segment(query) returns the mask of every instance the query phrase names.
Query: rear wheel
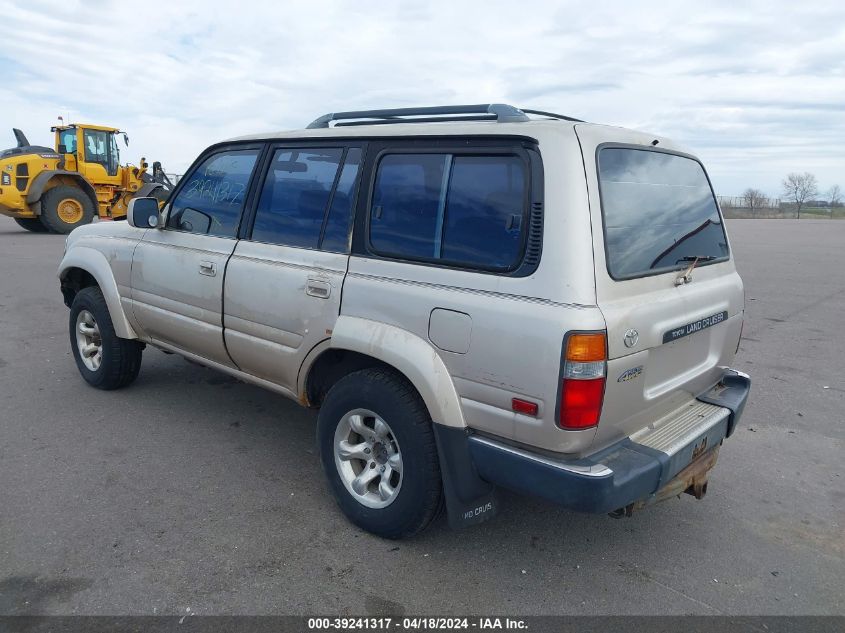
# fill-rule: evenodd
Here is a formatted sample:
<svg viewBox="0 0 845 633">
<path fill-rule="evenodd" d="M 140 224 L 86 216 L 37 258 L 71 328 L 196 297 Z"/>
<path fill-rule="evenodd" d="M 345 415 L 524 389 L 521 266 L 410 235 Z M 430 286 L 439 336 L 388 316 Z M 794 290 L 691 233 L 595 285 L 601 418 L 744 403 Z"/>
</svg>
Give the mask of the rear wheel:
<svg viewBox="0 0 845 633">
<path fill-rule="evenodd" d="M 140 368 L 143 346 L 139 341 L 119 338 L 115 332 L 107 305 L 100 289 L 96 287 L 87 287 L 79 291 L 75 297 L 71 306 L 69 321 L 70 342 L 75 361 L 82 376 L 90 385 L 103 390 L 110 390 L 125 387 L 137 378 Z"/>
<path fill-rule="evenodd" d="M 74 228 L 91 222 L 95 214 L 94 204 L 87 194 L 78 187 L 67 185 L 60 185 L 46 191 L 42 197 L 42 207 L 41 222 L 52 232 L 63 234 L 70 233 Z"/>
<path fill-rule="evenodd" d="M 351 374 L 338 381 L 327 394 L 318 417 L 318 441 L 323 467 L 339 506 L 352 522 L 371 533 L 387 538 L 396 539 L 414 535 L 428 526 L 441 508 L 442 483 L 431 418 L 419 394 L 403 377 L 389 370 L 365 369 Z"/>
<path fill-rule="evenodd" d="M 48 228 L 41 222 L 40 218 L 15 218 L 16 223 L 27 231 L 37 233 L 44 233 L 48 232 Z"/>
</svg>

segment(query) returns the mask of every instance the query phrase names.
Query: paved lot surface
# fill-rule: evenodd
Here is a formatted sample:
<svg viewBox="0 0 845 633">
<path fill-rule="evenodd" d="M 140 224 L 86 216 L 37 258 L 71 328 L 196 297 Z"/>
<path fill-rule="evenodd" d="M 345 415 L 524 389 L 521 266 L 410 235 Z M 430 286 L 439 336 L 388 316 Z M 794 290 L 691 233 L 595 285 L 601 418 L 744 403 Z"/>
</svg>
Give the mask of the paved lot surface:
<svg viewBox="0 0 845 633">
<path fill-rule="evenodd" d="M 328 495 L 314 449 L 314 414 L 280 397 L 151 349 L 146 352 L 140 378 L 128 391 L 105 393 L 87 387 L 78 375 L 68 347 L 66 317 L 54 273 L 62 251 L 63 237 L 27 234 L 0 217 L 0 614 L 158 614 L 191 612 L 205 614 L 515 613 L 520 614 L 845 614 L 845 476 L 842 472 L 845 434 L 845 273 L 845 221 L 732 221 L 729 226 L 747 291 L 748 318 L 738 367 L 752 373 L 755 383 L 744 421 L 722 453 L 706 498 L 699 502 L 685 496 L 623 520 L 575 514 L 537 501 L 503 493 L 503 513 L 493 522 L 465 532 L 451 532 L 443 521 L 416 540 L 396 543 L 376 539 L 347 524 Z"/>
</svg>

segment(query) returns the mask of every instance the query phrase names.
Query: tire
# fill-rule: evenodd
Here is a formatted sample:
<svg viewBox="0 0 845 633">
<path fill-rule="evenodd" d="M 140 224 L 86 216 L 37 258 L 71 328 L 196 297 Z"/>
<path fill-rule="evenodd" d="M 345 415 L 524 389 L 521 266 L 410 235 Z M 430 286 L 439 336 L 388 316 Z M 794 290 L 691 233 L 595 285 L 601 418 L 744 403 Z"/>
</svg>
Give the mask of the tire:
<svg viewBox="0 0 845 633">
<path fill-rule="evenodd" d="M 69 320 L 69 332 L 72 352 L 81 375 L 92 386 L 106 391 L 125 387 L 134 381 L 139 374 L 142 356 L 143 345 L 138 341 L 119 338 L 115 332 L 106 302 L 100 289 L 96 287 L 86 287 L 77 293 L 71 305 Z M 84 349 L 92 350 L 89 346 L 98 347 L 97 352 L 83 354 Z"/>
<path fill-rule="evenodd" d="M 67 185 L 60 185 L 46 191 L 42 197 L 42 205 L 41 222 L 52 232 L 62 234 L 70 233 L 75 227 L 91 223 L 95 214 L 94 203 L 83 190 L 78 187 Z"/>
<path fill-rule="evenodd" d="M 442 482 L 431 418 L 419 394 L 404 378 L 389 370 L 372 368 L 352 373 L 341 379 L 329 390 L 318 415 L 317 436 L 322 465 L 337 503 L 352 523 L 369 532 L 388 539 L 398 539 L 413 536 L 428 526 L 441 510 Z M 340 446 L 345 446 L 346 456 L 342 458 Z"/>
<path fill-rule="evenodd" d="M 48 228 L 41 222 L 40 218 L 15 218 L 16 223 L 27 231 L 35 233 L 45 233 L 49 232 Z"/>
</svg>

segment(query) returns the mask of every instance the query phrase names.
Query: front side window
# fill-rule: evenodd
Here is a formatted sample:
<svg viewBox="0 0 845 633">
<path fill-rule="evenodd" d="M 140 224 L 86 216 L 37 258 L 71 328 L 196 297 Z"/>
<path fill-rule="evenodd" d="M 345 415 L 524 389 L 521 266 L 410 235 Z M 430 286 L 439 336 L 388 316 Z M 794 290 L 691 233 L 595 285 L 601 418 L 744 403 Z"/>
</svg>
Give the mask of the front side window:
<svg viewBox="0 0 845 633">
<path fill-rule="evenodd" d="M 231 238 L 236 236 L 241 214 L 252 173 L 259 153 L 257 149 L 220 152 L 209 157 L 187 177 L 187 181 L 173 200 L 166 227 L 176 230 Z"/>
<path fill-rule="evenodd" d="M 274 244 L 317 249 L 331 194 L 343 155 L 343 148 L 304 148 L 300 149 L 280 149 L 275 152 L 259 200 L 252 235 L 252 240 Z"/>
<path fill-rule="evenodd" d="M 698 266 L 727 259 L 729 253 L 724 228 L 710 184 L 700 163 L 690 158 L 664 152 L 607 146 L 599 151 L 598 160 L 600 192 L 604 217 L 607 264 L 610 275 L 616 279 L 625 279 L 681 269 L 688 266 L 698 257 Z"/>
<path fill-rule="evenodd" d="M 108 167 L 110 175 L 116 175 L 120 160 L 119 159 L 119 150 L 116 139 L 116 135 L 113 133 L 108 134 L 109 152 Z"/>
<path fill-rule="evenodd" d="M 500 270 L 512 269 L 519 263 L 523 243 L 527 194 L 527 172 L 525 162 L 515 155 L 391 154 L 385 156 L 379 164 L 370 216 L 370 240 L 374 249 L 381 254 L 404 258 L 441 261 L 445 264 Z"/>
</svg>

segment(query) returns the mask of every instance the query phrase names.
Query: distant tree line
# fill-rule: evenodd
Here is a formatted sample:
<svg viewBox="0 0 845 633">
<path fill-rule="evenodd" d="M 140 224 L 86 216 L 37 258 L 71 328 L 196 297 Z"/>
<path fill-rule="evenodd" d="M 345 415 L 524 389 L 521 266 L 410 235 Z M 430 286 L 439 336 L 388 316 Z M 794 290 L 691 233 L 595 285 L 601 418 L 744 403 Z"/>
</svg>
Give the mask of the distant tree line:
<svg viewBox="0 0 845 633">
<path fill-rule="evenodd" d="M 739 197 L 719 197 L 719 202 L 723 209 L 737 210 L 754 217 L 761 217 L 765 215 L 782 215 L 786 212 L 792 212 L 799 220 L 802 212 L 808 209 L 828 209 L 832 218 L 835 209 L 843 208 L 843 195 L 839 185 L 834 185 L 820 196 L 817 180 L 814 174 L 807 172 L 802 173 L 794 172 L 789 174 L 783 179 L 781 198 L 771 198 L 757 188 L 748 188 Z"/>
</svg>

